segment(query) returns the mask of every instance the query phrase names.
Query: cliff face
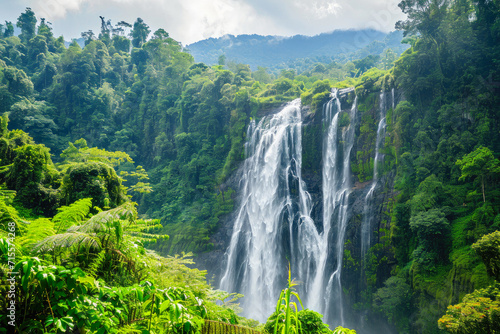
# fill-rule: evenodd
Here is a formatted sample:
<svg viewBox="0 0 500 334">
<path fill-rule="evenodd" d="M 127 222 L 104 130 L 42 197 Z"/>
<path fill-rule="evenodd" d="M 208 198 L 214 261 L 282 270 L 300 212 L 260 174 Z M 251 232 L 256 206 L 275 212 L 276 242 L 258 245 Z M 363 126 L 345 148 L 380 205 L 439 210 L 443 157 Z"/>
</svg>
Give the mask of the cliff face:
<svg viewBox="0 0 500 334">
<path fill-rule="evenodd" d="M 192 266 L 202 270 L 207 270 L 207 279 L 217 288 L 226 265 L 226 250 L 228 249 L 233 231 L 234 222 L 238 213 L 237 209 L 240 199 L 238 196 L 238 190 L 240 187 L 240 182 L 243 171 L 243 163 L 240 163 L 240 165 L 230 176 L 220 188 L 225 190 L 232 189 L 236 191 L 229 195 L 232 198 L 226 200 L 231 200 L 235 203 L 233 211 L 226 215 L 220 217 L 217 230 L 211 237 L 209 242 L 214 244 L 212 251 L 196 254 L 194 260 L 196 265 Z"/>
<path fill-rule="evenodd" d="M 350 162 L 352 185 L 347 213 L 348 220 L 344 242 L 344 252 L 342 278 L 342 284 L 345 294 L 344 302 L 349 310 L 356 308 L 359 312 L 349 312 L 347 322 L 373 326 L 375 324 L 386 332 L 393 331 L 386 324 L 372 316 L 370 312 L 371 302 L 367 297 L 367 292 L 374 292 L 378 287 L 376 282 L 384 282 L 390 275 L 391 268 L 395 263 L 389 244 L 390 214 L 392 200 L 395 196 L 394 185 L 395 171 L 391 170 L 391 156 L 385 156 L 379 169 L 379 180 L 373 181 L 373 173 L 377 132 L 377 124 L 380 118 L 381 99 L 386 99 L 383 103 L 390 112 L 401 99 L 399 91 L 393 94 L 389 91 L 384 94 L 373 93 L 357 99 L 358 107 L 357 119 L 351 121 L 356 127 L 354 145 L 352 149 Z M 304 109 L 302 177 L 306 183 L 313 202 L 312 216 L 317 226 L 322 226 L 323 213 L 322 190 L 322 141 L 323 135 L 322 110 L 311 111 L 308 107 Z M 353 89 L 339 90 L 338 96 L 341 103 L 341 113 L 346 113 L 351 109 L 356 97 Z M 366 224 L 367 214 L 372 218 L 367 232 L 370 237 L 370 244 L 366 253 L 362 254 L 362 242 L 363 224 Z M 370 204 L 372 209 L 367 213 L 367 196 L 374 182 L 376 182 Z M 382 149 L 381 156 L 387 151 Z"/>
<path fill-rule="evenodd" d="M 400 99 L 398 92 L 372 93 L 357 99 L 358 112 L 355 120 L 346 120 L 342 132 L 351 124 L 355 124 L 355 141 L 352 149 L 350 164 L 352 184 L 347 214 L 348 220 L 344 242 L 343 270 L 341 279 L 344 292 L 344 303 L 349 311 L 357 308 L 358 312 L 348 312 L 346 323 L 365 323 L 371 326 L 375 323 L 386 332 L 392 331 L 388 326 L 370 315 L 371 302 L 367 297 L 368 293 L 373 293 L 390 275 L 391 268 L 395 263 L 390 247 L 389 232 L 389 216 L 392 200 L 395 196 L 393 179 L 396 173 L 392 170 L 392 155 L 382 144 L 379 155 L 383 157 L 379 162 L 379 171 L 377 180 L 373 180 L 374 161 L 376 152 L 377 126 L 380 119 L 380 110 L 382 103 L 386 106 L 388 118 Z M 312 207 L 311 216 L 319 231 L 323 225 L 323 191 L 322 187 L 323 141 L 324 129 L 322 109 L 314 110 L 305 105 L 302 109 L 302 178 L 311 197 Z M 195 261 L 198 268 L 207 270 L 209 279 L 217 286 L 225 269 L 225 253 L 230 243 L 237 208 L 240 200 L 238 196 L 239 183 L 242 173 L 242 166 L 223 184 L 222 189 L 234 189 L 234 211 L 220 219 L 220 224 L 216 233 L 212 235 L 210 242 L 214 243 L 214 250 L 197 255 Z M 342 114 L 348 114 L 356 98 L 354 89 L 345 89 L 338 92 Z M 371 219 L 368 230 L 363 232 L 366 228 L 367 196 L 373 185 L 373 192 L 369 214 Z M 362 233 L 368 234 L 370 242 L 363 255 Z"/>
</svg>

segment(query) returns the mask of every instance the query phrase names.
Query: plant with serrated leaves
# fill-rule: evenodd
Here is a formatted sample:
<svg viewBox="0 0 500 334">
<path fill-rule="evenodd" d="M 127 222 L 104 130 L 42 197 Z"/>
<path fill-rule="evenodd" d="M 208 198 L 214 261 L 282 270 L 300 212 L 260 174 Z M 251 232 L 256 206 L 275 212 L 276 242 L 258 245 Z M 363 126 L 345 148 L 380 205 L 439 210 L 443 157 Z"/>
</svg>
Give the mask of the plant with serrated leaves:
<svg viewBox="0 0 500 334">
<path fill-rule="evenodd" d="M 59 233 L 66 230 L 66 229 L 79 223 L 85 220 L 89 213 L 92 206 L 92 198 L 84 198 L 76 201 L 68 206 L 63 206 L 57 209 L 58 213 L 54 216 L 52 220 L 56 233 Z"/>
<path fill-rule="evenodd" d="M 349 329 L 338 326 L 333 332 L 333 334 L 356 334 L 356 331 L 354 330 Z"/>
<path fill-rule="evenodd" d="M 297 303 L 292 301 L 292 297 L 295 297 L 303 309 L 303 305 L 297 292 L 295 292 L 293 288 L 297 285 L 294 280 L 291 279 L 291 270 L 289 266 L 288 275 L 288 287 L 283 290 L 282 291 L 278 300 L 275 313 L 277 316 L 274 325 L 274 334 L 298 334 L 301 330 L 301 323 L 298 317 L 298 308 Z"/>
<path fill-rule="evenodd" d="M 106 280 L 110 280 L 139 282 L 147 276 L 145 268 L 141 260 L 145 253 L 143 243 L 154 243 L 156 239 L 165 238 L 169 236 L 152 234 L 147 232 L 158 228 L 158 221 L 148 220 L 136 220 L 137 214 L 134 202 L 127 202 L 115 208 L 100 212 L 81 224 L 69 227 L 65 232 L 50 236 L 36 243 L 33 248 L 34 253 L 47 253 L 52 254 L 54 263 L 64 263 L 69 265 L 71 261 L 83 268 L 88 268 L 89 273 L 96 277 L 100 274 Z"/>
</svg>

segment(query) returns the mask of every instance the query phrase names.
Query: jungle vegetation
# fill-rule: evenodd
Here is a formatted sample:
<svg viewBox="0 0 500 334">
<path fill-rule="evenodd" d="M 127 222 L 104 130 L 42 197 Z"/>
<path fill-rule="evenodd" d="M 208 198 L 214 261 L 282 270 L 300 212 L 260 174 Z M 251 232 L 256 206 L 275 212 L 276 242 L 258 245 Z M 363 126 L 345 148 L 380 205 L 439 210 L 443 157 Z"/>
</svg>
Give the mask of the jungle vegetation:
<svg viewBox="0 0 500 334">
<path fill-rule="evenodd" d="M 204 272 L 184 266 L 191 263 L 189 252 L 211 251 L 210 236 L 216 231 L 220 217 L 233 210 L 234 191 L 223 184 L 243 159 L 247 122 L 297 97 L 314 112 L 328 99 L 331 87 L 355 87 L 362 116 L 358 154 L 352 158 L 353 173 L 359 182 L 369 181 L 373 166 L 369 147 L 362 147 L 376 134 L 376 122 L 370 113 L 381 90 L 398 89 L 406 98 L 388 112 L 383 173 L 394 177 L 393 195 L 379 233 L 379 241 L 370 249 L 363 303 L 375 314 L 385 317 L 401 333 L 499 333 L 500 209 L 500 5 L 499 1 L 471 0 L 425 1 L 403 0 L 399 6 L 409 19 L 397 23 L 409 47 L 398 59 L 389 50 L 354 61 L 314 63 L 300 73 L 287 68 L 274 75 L 261 66 L 253 72 L 248 65 L 222 61 L 212 67 L 198 62 L 162 29 L 152 32 L 142 18 L 130 23 L 104 21 L 100 33 L 84 32 L 85 48 L 74 42 L 65 48 L 64 38 L 53 36 L 51 25 L 28 8 L 16 21 L 0 25 L 0 246 L 2 283 L 12 270 L 23 274 L 16 284 L 16 305 L 24 305 L 16 315 L 17 332 L 48 333 L 82 330 L 92 333 L 201 332 L 206 321 L 254 327 L 258 324 L 237 315 L 236 295 L 214 290 L 206 283 Z M 290 301 L 257 330 L 267 331 L 272 322 L 277 331 L 282 309 L 289 329 L 311 324 L 311 332 L 328 332 L 319 314 L 289 309 Z M 3 283 L 0 300 L 6 310 L 9 285 Z M 16 255 L 11 268 L 9 261 L 14 247 Z M 14 37 L 14 24 L 22 31 Z M 10 320 L 2 313 L 2 323 Z"/>
</svg>

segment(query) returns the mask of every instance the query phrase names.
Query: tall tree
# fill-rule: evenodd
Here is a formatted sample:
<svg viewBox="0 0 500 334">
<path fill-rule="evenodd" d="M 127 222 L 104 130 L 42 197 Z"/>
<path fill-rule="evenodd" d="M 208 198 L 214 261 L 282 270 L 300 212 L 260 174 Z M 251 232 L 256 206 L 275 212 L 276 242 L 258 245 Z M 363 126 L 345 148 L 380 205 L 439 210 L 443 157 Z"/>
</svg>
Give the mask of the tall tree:
<svg viewBox="0 0 500 334">
<path fill-rule="evenodd" d="M 476 252 L 483 260 L 486 266 L 488 274 L 493 277 L 498 281 L 500 281 L 500 231 L 496 231 L 492 233 L 484 236 L 474 244 L 473 243 L 472 247 Z"/>
<path fill-rule="evenodd" d="M 5 21 L 5 27 L 3 32 L 3 36 L 6 37 L 10 37 L 14 35 L 14 27 L 11 21 Z"/>
<path fill-rule="evenodd" d="M 500 161 L 494 157 L 493 152 L 489 148 L 481 146 L 474 151 L 466 155 L 461 159 L 457 160 L 456 164 L 460 167 L 462 174 L 459 179 L 462 180 L 471 177 L 481 177 L 481 185 L 483 198 L 483 202 L 486 202 L 485 197 L 485 179 L 496 174 L 500 174 Z"/>
<path fill-rule="evenodd" d="M 46 20 L 45 18 L 41 18 L 40 21 L 41 21 L 39 26 L 38 27 L 38 35 L 40 35 L 44 36 L 47 40 L 48 43 L 49 41 L 49 40 L 53 38 L 52 28 L 48 25 L 52 25 L 51 24 L 50 22 L 46 22 Z"/>
<path fill-rule="evenodd" d="M 88 30 L 87 32 L 82 32 L 81 35 L 84 40 L 85 46 L 87 46 L 91 41 L 95 40 L 95 35 L 92 30 Z"/>
<path fill-rule="evenodd" d="M 441 20 L 446 13 L 446 9 L 450 0 L 402 0 L 398 5 L 401 9 L 403 13 L 407 14 L 407 19 L 403 21 L 398 21 L 396 24 L 396 29 L 403 30 L 405 36 L 420 33 L 423 35 L 434 35 L 437 31 Z"/>
<path fill-rule="evenodd" d="M 132 45 L 137 48 L 139 48 L 145 43 L 150 32 L 151 32 L 148 25 L 140 18 L 137 18 L 136 22 L 134 23 L 132 33 L 131 32 L 132 38 Z"/>
<path fill-rule="evenodd" d="M 128 29 L 132 28 L 132 25 L 129 23 L 125 21 L 121 21 L 116 24 L 116 31 L 119 35 L 123 36 L 124 32 L 126 28 Z"/>
<path fill-rule="evenodd" d="M 25 43 L 27 42 L 35 36 L 37 19 L 36 20 L 35 14 L 30 7 L 27 7 L 25 13 L 22 13 L 18 18 L 17 27 L 21 28 L 21 33 L 19 36 L 22 42 Z"/>
</svg>

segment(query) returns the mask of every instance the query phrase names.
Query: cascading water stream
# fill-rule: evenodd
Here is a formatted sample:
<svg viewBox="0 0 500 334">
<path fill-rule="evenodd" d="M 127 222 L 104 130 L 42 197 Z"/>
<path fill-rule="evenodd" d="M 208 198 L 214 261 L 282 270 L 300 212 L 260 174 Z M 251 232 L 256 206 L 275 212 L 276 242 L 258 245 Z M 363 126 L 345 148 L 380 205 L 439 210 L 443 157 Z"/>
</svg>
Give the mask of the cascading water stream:
<svg viewBox="0 0 500 334">
<path fill-rule="evenodd" d="M 355 123 L 357 115 L 357 96 L 349 113 L 350 125 L 342 132 L 342 138 L 343 144 L 337 143 L 342 146 L 342 150 L 343 156 L 341 168 L 342 172 L 337 181 L 338 186 L 335 195 L 334 209 L 333 212 L 338 212 L 336 221 L 337 227 L 337 233 L 335 249 L 336 266 L 329 279 L 326 289 L 326 296 L 327 300 L 324 312 L 326 322 L 336 322 L 345 326 L 342 281 L 341 281 L 343 262 L 345 236 L 348 219 L 347 214 L 349 202 L 348 201 L 352 186 L 351 181 L 350 158 L 351 151 L 354 143 L 355 133 Z M 327 169 L 336 168 L 336 166 L 324 165 L 322 169 Z M 323 192 L 328 191 L 328 189 L 324 189 Z M 324 205 L 326 204 L 324 199 Z"/>
<path fill-rule="evenodd" d="M 300 98 L 287 105 L 277 114 L 263 118 L 258 124 L 252 122 L 249 127 L 246 146 L 246 159 L 244 165 L 244 173 L 241 183 L 241 192 L 242 196 L 230 244 L 227 253 L 227 266 L 220 285 L 222 289 L 232 292 L 237 291 L 245 295 L 242 301 L 245 316 L 264 322 L 273 311 L 280 291 L 284 287 L 288 264 L 287 255 L 290 255 L 293 273 L 306 283 L 310 278 L 311 264 L 319 255 L 318 236 L 314 223 L 309 216 L 311 209 L 311 200 L 301 176 L 302 148 Z"/>
<path fill-rule="evenodd" d="M 338 170 L 334 167 L 337 165 L 338 133 L 338 119 L 341 107 L 340 102 L 337 96 L 337 90 L 332 92 L 333 98 L 323 106 L 323 122 L 327 127 L 326 133 L 323 143 L 323 161 L 322 178 L 323 200 L 323 231 L 319 237 L 319 256 L 316 260 L 316 272 L 310 288 L 307 303 L 310 308 L 318 312 L 322 312 L 326 307 L 327 300 L 326 300 L 324 279 L 326 274 L 326 267 L 328 256 L 328 249 L 331 224 L 334 206 L 334 196 L 338 189 L 337 188 Z"/>
<path fill-rule="evenodd" d="M 384 91 L 381 91 L 379 98 L 380 99 L 379 106 L 379 113 L 380 117 L 377 130 L 373 171 L 373 179 L 369 190 L 365 198 L 365 202 L 363 216 L 363 220 L 361 234 L 361 255 L 363 259 L 371 245 L 371 232 L 374 219 L 374 198 L 375 190 L 378 184 L 379 178 L 379 163 L 383 163 L 383 155 L 380 151 L 384 144 L 386 131 L 386 114 L 387 110 L 386 103 L 386 95 Z M 392 107 L 394 110 L 394 88 L 391 92 L 392 103 Z"/>
<path fill-rule="evenodd" d="M 317 271 L 314 280 L 310 281 L 311 286 L 307 306 L 325 315 L 325 322 L 344 324 L 344 311 L 342 293 L 342 284 L 341 280 L 344 249 L 344 242 L 347 223 L 347 214 L 349 194 L 351 189 L 350 154 L 353 147 L 357 106 L 356 98 L 349 114 L 349 126 L 345 128 L 340 128 L 339 119 L 341 112 L 341 105 L 337 95 L 337 91 L 334 91 L 334 96 L 325 106 L 323 112 L 323 121 L 326 127 L 326 131 L 323 143 L 323 163 L 322 172 L 323 180 L 322 184 L 323 194 L 323 231 L 320 237 L 320 255 L 316 262 Z M 333 267 L 327 265 L 333 262 Z M 330 252 L 334 244 L 334 251 Z"/>
<path fill-rule="evenodd" d="M 395 108 L 395 89 L 393 88 L 391 89 L 392 105 L 392 110 L 396 109 Z"/>
</svg>

